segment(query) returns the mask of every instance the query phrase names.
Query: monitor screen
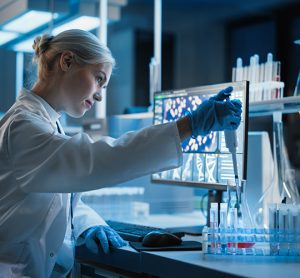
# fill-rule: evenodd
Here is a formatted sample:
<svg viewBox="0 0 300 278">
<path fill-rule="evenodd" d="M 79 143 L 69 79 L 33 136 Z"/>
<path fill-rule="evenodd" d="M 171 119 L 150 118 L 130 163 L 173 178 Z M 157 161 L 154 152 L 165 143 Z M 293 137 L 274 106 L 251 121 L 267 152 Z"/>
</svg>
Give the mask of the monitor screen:
<svg viewBox="0 0 300 278">
<path fill-rule="evenodd" d="M 235 178 L 232 161 L 232 155 L 225 146 L 224 132 L 212 132 L 205 136 L 199 136 L 195 138 L 186 139 L 182 144 L 183 156 L 183 165 L 175 169 L 153 174 L 152 177 L 152 182 L 180 185 L 191 186 L 215 189 L 226 189 L 227 181 Z M 237 157 L 239 178 L 246 179 L 248 117 L 248 98 L 249 84 L 246 80 L 239 82 L 235 82 L 219 84 L 176 90 L 156 92 L 154 96 L 154 124 L 160 124 L 174 121 L 185 115 L 187 111 L 193 111 L 205 100 L 206 100 L 228 86 L 233 86 L 233 91 L 231 97 L 241 100 L 242 104 L 242 120 L 237 132 L 238 145 L 237 152 Z"/>
</svg>

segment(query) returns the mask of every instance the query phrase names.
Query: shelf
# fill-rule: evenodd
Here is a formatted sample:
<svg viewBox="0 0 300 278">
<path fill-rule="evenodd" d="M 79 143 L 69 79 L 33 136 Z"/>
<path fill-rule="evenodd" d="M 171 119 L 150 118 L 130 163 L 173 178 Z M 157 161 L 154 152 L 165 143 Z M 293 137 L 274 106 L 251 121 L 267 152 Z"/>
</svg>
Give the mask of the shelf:
<svg viewBox="0 0 300 278">
<path fill-rule="evenodd" d="M 286 97 L 279 99 L 269 100 L 257 102 L 251 102 L 249 105 L 249 115 L 250 117 L 261 116 L 266 116 L 271 115 L 275 112 L 281 112 L 284 114 L 292 113 L 296 113 L 300 111 L 300 96 L 293 96 L 291 97 Z"/>
</svg>

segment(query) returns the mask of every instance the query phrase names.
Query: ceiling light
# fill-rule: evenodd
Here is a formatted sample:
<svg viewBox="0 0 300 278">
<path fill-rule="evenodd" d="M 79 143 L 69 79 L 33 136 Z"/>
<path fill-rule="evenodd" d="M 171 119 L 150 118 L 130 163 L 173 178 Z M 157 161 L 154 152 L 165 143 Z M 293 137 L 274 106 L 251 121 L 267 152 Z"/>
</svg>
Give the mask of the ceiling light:
<svg viewBox="0 0 300 278">
<path fill-rule="evenodd" d="M 53 19 L 56 19 L 58 16 L 57 12 L 53 14 L 49 12 L 36 11 L 32 10 L 27 12 L 19 17 L 9 22 L 2 27 L 3 30 L 22 33 L 26 33 L 31 31 L 49 22 Z"/>
<path fill-rule="evenodd" d="M 16 33 L 10 32 L 6 32 L 0 31 L 0 45 L 2 45 L 16 38 L 19 35 Z"/>
<path fill-rule="evenodd" d="M 300 40 L 295 40 L 294 43 L 296 44 L 300 44 Z"/>
<path fill-rule="evenodd" d="M 99 17 L 81 16 L 64 24 L 57 27 L 53 29 L 52 34 L 53 35 L 57 35 L 57 34 L 66 30 L 73 29 L 79 29 L 83 30 L 90 31 L 98 27 L 100 23 Z M 30 37 L 30 38 L 20 42 L 13 46 L 13 50 L 15 51 L 22 52 L 27 52 L 31 53 L 34 51 L 32 47 L 34 39 L 34 37 Z"/>
<path fill-rule="evenodd" d="M 56 35 L 66 30 L 73 29 L 79 29 L 87 31 L 91 31 L 91 30 L 95 29 L 100 26 L 100 19 L 97 17 L 85 16 L 81 16 L 77 18 L 68 22 L 53 29 L 52 34 L 55 35 Z"/>
</svg>

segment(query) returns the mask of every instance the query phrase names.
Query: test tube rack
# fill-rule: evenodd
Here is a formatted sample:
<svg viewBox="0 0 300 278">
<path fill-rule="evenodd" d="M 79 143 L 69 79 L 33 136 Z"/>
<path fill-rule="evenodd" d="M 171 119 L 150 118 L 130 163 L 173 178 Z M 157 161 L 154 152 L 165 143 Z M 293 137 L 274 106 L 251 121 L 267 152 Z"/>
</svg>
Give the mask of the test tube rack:
<svg viewBox="0 0 300 278">
<path fill-rule="evenodd" d="M 229 228 L 225 229 L 215 228 L 215 229 L 204 227 L 202 234 L 203 238 L 202 246 L 204 254 L 225 255 L 239 255 L 262 256 L 300 256 L 300 231 L 294 232 L 293 233 L 285 230 L 256 228 L 243 228 L 231 229 Z"/>
<path fill-rule="evenodd" d="M 250 81 L 249 94 L 249 103 L 270 100 L 279 99 L 283 98 L 284 82 L 281 82 L 281 63 L 278 61 L 273 61 L 273 53 L 268 53 L 267 57 L 267 61 L 264 63 L 259 63 L 259 56 L 256 54 L 250 57 L 250 64 L 247 66 L 243 66 L 243 62 L 242 58 L 237 58 L 236 67 L 232 67 L 232 81 L 239 81 L 246 80 Z"/>
</svg>

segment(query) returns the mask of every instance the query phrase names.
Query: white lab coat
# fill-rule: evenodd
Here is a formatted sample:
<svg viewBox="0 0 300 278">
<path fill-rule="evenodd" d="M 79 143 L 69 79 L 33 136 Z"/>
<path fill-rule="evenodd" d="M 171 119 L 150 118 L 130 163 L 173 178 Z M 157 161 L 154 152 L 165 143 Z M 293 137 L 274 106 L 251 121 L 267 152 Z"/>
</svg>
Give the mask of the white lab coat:
<svg viewBox="0 0 300 278">
<path fill-rule="evenodd" d="M 73 248 L 71 239 L 69 199 L 71 195 L 64 193 L 86 191 L 114 185 L 140 176 L 177 167 L 182 164 L 182 155 L 179 134 L 175 123 L 169 123 L 162 126 L 149 127 L 137 132 L 128 133 L 118 139 L 103 137 L 100 141 L 93 142 L 87 134 L 81 133 L 71 137 L 58 133 L 56 125 L 59 116 L 46 101 L 29 91 L 23 90 L 16 102 L 2 119 L 0 123 L 0 275 L 2 269 L 11 273 L 11 277 L 25 276 L 42 278 L 51 276 L 55 263 L 59 263 L 68 270 L 73 264 Z M 89 227 L 105 223 L 100 216 L 82 203 L 79 194 L 74 194 L 74 228 L 73 233 L 75 241 L 79 242 L 79 235 Z"/>
</svg>

